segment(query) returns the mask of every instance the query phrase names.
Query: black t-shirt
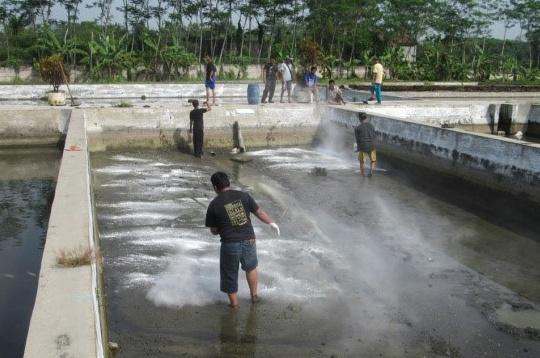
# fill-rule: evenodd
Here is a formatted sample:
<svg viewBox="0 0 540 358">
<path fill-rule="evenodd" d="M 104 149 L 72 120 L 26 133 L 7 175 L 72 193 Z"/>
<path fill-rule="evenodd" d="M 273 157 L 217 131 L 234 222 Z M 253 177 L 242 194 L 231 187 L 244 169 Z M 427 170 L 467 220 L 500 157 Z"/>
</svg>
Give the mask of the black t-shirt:
<svg viewBox="0 0 540 358">
<path fill-rule="evenodd" d="M 240 191 L 232 189 L 219 193 L 217 197 L 212 200 L 207 210 L 205 226 L 210 227 L 214 227 L 218 228 L 222 242 L 247 240 L 255 238 L 255 234 L 250 219 L 250 213 L 255 213 L 259 207 L 253 198 L 247 193 Z"/>
<path fill-rule="evenodd" d="M 207 112 L 207 108 L 196 108 L 198 109 L 193 109 L 190 113 L 190 127 L 193 126 L 193 130 L 197 131 L 199 130 L 203 130 L 204 125 L 203 122 L 203 114 Z"/>
<path fill-rule="evenodd" d="M 215 74 L 217 71 L 216 66 L 212 63 L 207 63 L 206 68 L 206 80 L 216 79 L 215 78 Z"/>
<path fill-rule="evenodd" d="M 277 65 L 271 63 L 267 63 L 264 67 L 266 78 L 267 81 L 272 81 L 276 80 L 277 76 L 277 72 L 278 70 Z"/>
<path fill-rule="evenodd" d="M 368 122 L 364 122 L 357 126 L 354 131 L 358 149 L 360 151 L 369 152 L 375 149 L 375 134 L 376 136 L 375 130 L 372 124 Z"/>
</svg>

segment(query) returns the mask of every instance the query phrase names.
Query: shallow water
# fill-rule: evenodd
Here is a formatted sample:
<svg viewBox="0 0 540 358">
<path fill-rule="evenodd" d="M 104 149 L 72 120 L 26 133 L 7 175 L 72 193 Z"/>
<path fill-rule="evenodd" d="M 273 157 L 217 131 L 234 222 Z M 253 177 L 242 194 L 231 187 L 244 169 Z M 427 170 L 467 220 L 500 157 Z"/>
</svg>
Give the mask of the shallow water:
<svg viewBox="0 0 540 358">
<path fill-rule="evenodd" d="M 535 214 L 504 215 L 514 209 L 511 202 L 500 212 L 504 220 L 492 214 L 498 199 L 509 199 L 503 194 L 490 192 L 422 170 L 418 174 L 405 164 L 381 156 L 381 168 L 373 178 L 361 178 L 352 155 L 345 157 L 308 149 L 290 148 L 252 152 L 253 162 L 241 165 L 220 156 L 199 161 L 181 153 L 100 153 L 92 156 L 98 223 L 104 256 L 111 337 L 121 348 L 119 357 L 187 355 L 192 356 L 373 356 L 530 356 L 540 353 L 540 344 L 519 330 L 509 333 L 498 326 L 496 310 L 505 304 L 528 305 L 535 313 L 540 297 L 540 243 L 534 240 L 540 232 L 539 224 L 530 220 L 527 229 L 520 222 Z M 282 236 L 276 239 L 269 228 L 254 219 L 258 248 L 261 304 L 251 306 L 246 281 L 240 277 L 241 308 L 234 312 L 226 308 L 226 296 L 219 292 L 219 242 L 204 226 L 205 209 L 214 195 L 208 178 L 217 168 L 231 173 L 234 185 L 250 192 L 281 226 Z M 327 176 L 311 175 L 313 167 L 326 167 Z M 466 200 L 473 193 L 475 204 Z"/>
<path fill-rule="evenodd" d="M 56 150 L 46 148 L 37 150 L 25 151 L 0 150 L 0 165 L 2 169 L 0 176 L 0 339 L 0 357 L 19 357 L 23 355 L 27 333 L 36 293 L 43 247 L 46 235 L 51 199 L 54 192 L 56 171 L 58 167 L 60 153 Z"/>
</svg>

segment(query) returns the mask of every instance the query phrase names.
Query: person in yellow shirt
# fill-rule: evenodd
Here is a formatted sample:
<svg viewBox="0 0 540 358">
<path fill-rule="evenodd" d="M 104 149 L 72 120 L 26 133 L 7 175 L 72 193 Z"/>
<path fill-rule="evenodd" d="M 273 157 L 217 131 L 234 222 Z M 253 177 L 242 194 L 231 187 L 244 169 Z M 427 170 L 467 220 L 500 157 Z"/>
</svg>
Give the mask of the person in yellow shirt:
<svg viewBox="0 0 540 358">
<path fill-rule="evenodd" d="M 381 104 L 382 100 L 382 86 L 384 71 L 383 67 L 378 58 L 376 56 L 372 58 L 373 67 L 372 68 L 372 83 L 370 89 L 371 96 L 369 100 L 372 101 L 376 99 L 378 104 Z"/>
</svg>

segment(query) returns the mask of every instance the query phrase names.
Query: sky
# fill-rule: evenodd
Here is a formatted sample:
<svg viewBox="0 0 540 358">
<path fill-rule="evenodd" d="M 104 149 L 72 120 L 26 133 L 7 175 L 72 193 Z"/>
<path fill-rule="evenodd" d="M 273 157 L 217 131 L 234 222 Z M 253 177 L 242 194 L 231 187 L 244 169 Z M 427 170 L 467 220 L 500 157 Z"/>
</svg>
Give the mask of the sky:
<svg viewBox="0 0 540 358">
<path fill-rule="evenodd" d="M 97 18 L 99 13 L 97 9 L 95 8 L 88 9 L 84 7 L 80 9 L 80 21 L 89 21 L 93 20 Z M 491 27 L 491 35 L 496 38 L 502 39 L 504 35 L 504 26 L 502 22 L 495 22 Z M 56 5 L 53 10 L 52 15 L 55 19 L 64 20 L 66 19 L 66 13 L 64 8 L 60 5 Z M 113 8 L 112 12 L 113 16 L 113 21 L 120 22 L 122 21 L 121 14 L 115 8 L 121 5 L 121 0 L 113 0 Z M 507 33 L 507 39 L 515 39 L 519 37 L 521 32 L 519 26 L 515 26 L 509 29 Z"/>
</svg>

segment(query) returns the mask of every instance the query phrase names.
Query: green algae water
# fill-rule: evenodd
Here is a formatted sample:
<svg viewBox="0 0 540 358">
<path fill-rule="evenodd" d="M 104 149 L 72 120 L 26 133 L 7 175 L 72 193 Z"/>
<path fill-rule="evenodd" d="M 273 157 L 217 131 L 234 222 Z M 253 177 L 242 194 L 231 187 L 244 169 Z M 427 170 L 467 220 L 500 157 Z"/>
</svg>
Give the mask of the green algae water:
<svg viewBox="0 0 540 358">
<path fill-rule="evenodd" d="M 22 357 L 37 289 L 42 254 L 46 236 L 50 207 L 55 188 L 60 152 L 50 147 L 33 150 L 0 150 L 0 315 L 0 356 L 5 358 Z"/>
</svg>

